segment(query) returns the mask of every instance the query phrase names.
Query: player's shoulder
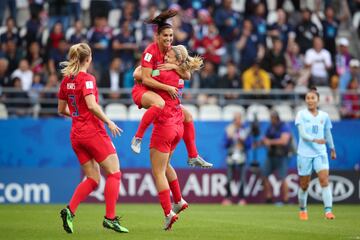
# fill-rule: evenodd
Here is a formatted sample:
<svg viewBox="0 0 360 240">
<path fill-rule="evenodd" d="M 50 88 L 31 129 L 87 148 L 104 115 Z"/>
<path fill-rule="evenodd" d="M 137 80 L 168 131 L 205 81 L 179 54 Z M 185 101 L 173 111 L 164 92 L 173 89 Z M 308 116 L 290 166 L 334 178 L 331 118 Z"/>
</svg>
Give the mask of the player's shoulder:
<svg viewBox="0 0 360 240">
<path fill-rule="evenodd" d="M 152 52 L 156 51 L 157 47 L 155 42 L 154 42 L 150 44 L 145 48 L 144 52 Z"/>
</svg>

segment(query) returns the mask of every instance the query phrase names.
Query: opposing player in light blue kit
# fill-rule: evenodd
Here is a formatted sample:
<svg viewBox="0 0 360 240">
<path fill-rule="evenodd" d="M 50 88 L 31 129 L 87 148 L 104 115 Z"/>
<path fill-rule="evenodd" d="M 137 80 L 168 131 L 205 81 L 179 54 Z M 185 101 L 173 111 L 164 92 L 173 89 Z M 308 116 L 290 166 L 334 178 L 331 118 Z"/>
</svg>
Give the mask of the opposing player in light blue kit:
<svg viewBox="0 0 360 240">
<path fill-rule="evenodd" d="M 311 88 L 305 97 L 307 108 L 299 111 L 296 117 L 295 124 L 299 132 L 299 138 L 297 163 L 298 173 L 300 177 L 300 186 L 298 194 L 298 197 L 300 209 L 299 216 L 300 220 L 308 220 L 307 206 L 308 188 L 311 177 L 312 170 L 314 169 L 317 173 L 322 190 L 322 195 L 324 206 L 326 219 L 333 219 L 336 217 L 332 212 L 332 193 L 328 182 L 329 174 L 329 165 L 326 147 L 326 142 L 331 150 L 331 159 L 336 159 L 336 153 L 331 132 L 332 125 L 328 113 L 318 110 L 319 94 L 316 88 Z"/>
</svg>

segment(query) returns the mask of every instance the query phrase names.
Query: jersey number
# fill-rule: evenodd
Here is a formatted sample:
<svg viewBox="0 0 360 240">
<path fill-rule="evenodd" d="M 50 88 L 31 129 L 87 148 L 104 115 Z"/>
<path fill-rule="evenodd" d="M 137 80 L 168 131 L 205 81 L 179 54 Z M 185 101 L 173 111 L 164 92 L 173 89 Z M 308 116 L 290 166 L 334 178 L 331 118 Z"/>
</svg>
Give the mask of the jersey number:
<svg viewBox="0 0 360 240">
<path fill-rule="evenodd" d="M 74 112 L 72 114 L 73 117 L 78 117 L 79 115 L 78 109 L 76 103 L 75 95 L 69 95 L 70 101 L 71 99 L 71 104 L 74 108 Z"/>
<path fill-rule="evenodd" d="M 312 128 L 312 132 L 313 134 L 317 134 L 318 132 L 318 125 L 313 125 Z"/>
</svg>

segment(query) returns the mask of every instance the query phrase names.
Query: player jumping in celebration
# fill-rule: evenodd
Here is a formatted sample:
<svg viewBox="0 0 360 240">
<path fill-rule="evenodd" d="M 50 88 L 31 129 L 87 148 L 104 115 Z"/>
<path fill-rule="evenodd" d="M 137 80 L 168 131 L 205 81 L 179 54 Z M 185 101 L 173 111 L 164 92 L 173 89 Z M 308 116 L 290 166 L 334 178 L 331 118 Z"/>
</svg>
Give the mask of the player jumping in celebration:
<svg viewBox="0 0 360 240">
<path fill-rule="evenodd" d="M 297 163 L 298 173 L 300 177 L 300 186 L 298 194 L 298 197 L 300 209 L 299 216 L 300 220 L 308 220 L 307 206 L 308 188 L 311 177 L 312 170 L 314 169 L 317 173 L 322 190 L 322 195 L 326 219 L 333 219 L 336 217 L 332 212 L 332 196 L 331 189 L 329 185 L 329 166 L 328 157 L 325 144 L 327 143 L 331 151 L 331 159 L 336 159 L 336 153 L 331 132 L 332 125 L 328 113 L 318 110 L 319 94 L 314 86 L 306 95 L 305 100 L 308 108 L 299 111 L 296 117 L 295 124 L 299 132 L 300 138 L 297 153 Z"/>
<path fill-rule="evenodd" d="M 178 218 L 178 213 L 187 208 L 188 204 L 182 197 L 178 179 L 175 170 L 170 164 L 171 156 L 182 136 L 184 132 L 183 120 L 184 116 L 180 104 L 180 96 L 173 97 L 163 90 L 154 90 L 165 102 L 165 106 L 154 122 L 154 127 L 151 138 L 150 145 L 150 157 L 152 165 L 152 171 L 157 189 L 159 199 L 165 215 L 165 222 L 164 229 L 167 230 L 171 229 L 172 225 Z M 165 57 L 166 63 L 175 64 L 186 70 L 199 70 L 202 64 L 202 59 L 198 57 L 189 57 L 186 48 L 182 45 L 170 47 Z M 181 79 L 175 70 L 162 70 L 158 76 L 154 77 L 157 81 L 168 84 L 171 86 L 178 86 Z M 171 206 L 170 191 L 172 192 L 174 203 L 173 207 Z"/>
<path fill-rule="evenodd" d="M 78 185 L 67 207 L 61 210 L 61 217 L 63 221 L 64 230 L 69 233 L 74 233 L 73 220 L 78 206 L 91 192 L 97 188 L 100 178 L 99 164 L 107 175 L 104 192 L 106 208 L 106 212 L 103 222 L 103 226 L 118 232 L 125 233 L 130 232 L 126 228 L 120 225 L 119 219 L 116 215 L 116 204 L 119 194 L 120 179 L 121 175 L 119 161 L 115 148 L 110 138 L 107 134 L 104 124 L 105 122 L 114 137 L 118 135 L 123 131 L 105 115 L 98 103 L 98 92 L 95 77 L 86 72 L 92 60 L 91 48 L 86 43 L 79 43 L 71 47 L 68 54 L 69 60 L 60 64 L 65 67 L 61 70 L 64 76 L 59 90 L 58 111 L 61 114 L 72 118 L 72 125 L 70 138 L 73 149 L 77 156 L 86 179 Z"/>
<path fill-rule="evenodd" d="M 145 113 L 140 123 L 137 131 L 132 141 L 131 146 L 132 150 L 138 154 L 141 150 L 141 141 L 146 130 L 162 112 L 166 102 L 156 92 L 150 89 L 156 89 L 166 91 L 172 98 L 177 98 L 178 92 L 178 85 L 172 86 L 157 81 L 153 78 L 159 74 L 160 74 L 159 70 L 174 70 L 179 74 L 181 79 L 190 79 L 191 75 L 189 71 L 185 71 L 176 65 L 172 64 L 164 65 L 164 57 L 173 42 L 173 31 L 172 26 L 165 21 L 178 13 L 172 10 L 168 10 L 156 17 L 147 21 L 150 24 L 156 24 L 157 26 L 156 40 L 146 48 L 142 56 L 142 61 L 141 65 L 142 69 L 141 74 L 141 78 L 135 79 L 137 80 L 132 91 L 132 96 L 134 101 L 139 107 L 148 109 Z M 211 168 L 213 165 L 207 162 L 202 158 L 198 154 L 195 142 L 195 130 L 192 115 L 185 108 L 180 106 L 185 116 L 183 124 L 185 129 L 183 138 L 188 152 L 188 164 L 194 167 L 196 166 L 206 168 Z"/>
</svg>

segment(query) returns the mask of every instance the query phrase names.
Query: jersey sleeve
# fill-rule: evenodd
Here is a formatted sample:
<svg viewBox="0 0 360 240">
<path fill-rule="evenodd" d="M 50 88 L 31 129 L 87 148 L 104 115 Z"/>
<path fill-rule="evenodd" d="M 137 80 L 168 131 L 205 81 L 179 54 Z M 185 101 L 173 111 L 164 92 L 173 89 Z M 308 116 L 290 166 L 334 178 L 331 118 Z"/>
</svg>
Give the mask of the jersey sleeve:
<svg viewBox="0 0 360 240">
<path fill-rule="evenodd" d="M 65 100 L 67 100 L 66 92 L 65 94 L 64 87 L 64 82 L 63 80 L 59 88 L 58 95 L 58 99 L 63 100 L 67 101 Z"/>
<path fill-rule="evenodd" d="M 90 75 L 87 75 L 84 80 L 83 82 L 82 91 L 84 97 L 90 94 L 96 95 L 96 81 L 94 77 Z"/>
<path fill-rule="evenodd" d="M 326 114 L 325 124 L 324 125 L 324 129 L 331 129 L 332 128 L 332 124 L 330 118 L 328 114 Z"/>
<path fill-rule="evenodd" d="M 296 116 L 295 121 L 295 126 L 297 126 L 303 123 L 302 120 L 302 116 L 301 111 L 299 111 Z"/>
<path fill-rule="evenodd" d="M 142 55 L 141 66 L 147 68 L 151 68 L 152 70 L 155 62 L 155 53 L 156 53 L 154 49 L 150 47 L 148 47 L 143 53 Z"/>
</svg>

